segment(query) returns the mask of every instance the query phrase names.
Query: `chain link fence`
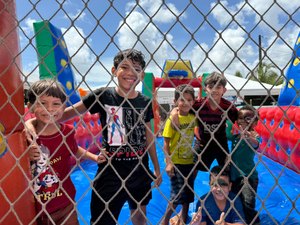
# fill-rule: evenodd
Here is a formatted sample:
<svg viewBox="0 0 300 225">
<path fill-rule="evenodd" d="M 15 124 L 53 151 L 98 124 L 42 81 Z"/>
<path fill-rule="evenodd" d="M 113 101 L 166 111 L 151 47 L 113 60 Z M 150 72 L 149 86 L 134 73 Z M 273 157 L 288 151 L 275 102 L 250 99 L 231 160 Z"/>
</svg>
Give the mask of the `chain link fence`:
<svg viewBox="0 0 300 225">
<path fill-rule="evenodd" d="M 153 1 L 96 1 L 91 0 L 55 1 L 0 0 L 1 41 L 0 46 L 1 69 L 0 73 L 1 85 L 0 128 L 0 150 L 2 169 L 0 184 L 1 196 L 0 224 L 35 224 L 39 216 L 50 217 L 44 205 L 36 216 L 33 204 L 38 198 L 32 185 L 34 181 L 30 173 L 28 153 L 30 148 L 22 131 L 26 120 L 32 117 L 26 106 L 28 100 L 26 94 L 36 79 L 55 78 L 63 84 L 69 98 L 66 103 L 70 105 L 102 86 L 104 93 L 114 87 L 121 88 L 112 68 L 114 55 L 125 49 L 137 49 L 146 56 L 145 79 L 130 81 L 133 89 L 138 82 L 136 89 L 151 97 L 152 101 L 142 106 L 133 102 L 130 96 L 111 100 L 99 92 L 87 109 L 92 113 L 100 109 L 100 117 L 96 114 L 84 113 L 77 107 L 78 115 L 67 123 L 73 126 L 78 145 L 98 155 L 104 140 L 112 154 L 106 157 L 108 163 L 100 164 L 96 179 L 110 173 L 116 180 L 103 179 L 111 184 L 101 186 L 103 192 L 109 189 L 117 194 L 107 200 L 93 183 L 97 165 L 77 158 L 70 152 L 72 168 L 69 173 L 77 189 L 76 201 L 72 196 L 66 196 L 74 205 L 81 224 L 90 224 L 90 198 L 98 199 L 102 204 L 103 211 L 95 213 L 99 218 L 91 218 L 96 223 L 102 217 L 116 215 L 118 210 L 112 211 L 115 198 L 119 198 L 121 203 L 127 197 L 131 198 L 129 205 L 125 204 L 126 215 L 113 219 L 116 224 L 131 224 L 142 218 L 148 224 L 163 224 L 167 203 L 174 203 L 170 198 L 171 184 L 166 169 L 162 132 L 173 107 L 175 89 L 179 84 L 186 83 L 195 87 L 196 95 L 205 97 L 203 82 L 208 72 L 219 71 L 227 80 L 227 99 L 238 97 L 242 105 L 253 105 L 261 115 L 258 122 L 261 136 L 270 138 L 265 140 L 261 137 L 259 151 L 242 138 L 239 144 L 246 144 L 255 155 L 255 165 L 243 185 L 251 183 L 250 177 L 257 169 L 259 179 L 256 206 L 258 213 L 267 217 L 268 223 L 262 220 L 261 224 L 292 224 L 287 222 L 300 217 L 299 206 L 299 181 L 295 181 L 295 188 L 289 191 L 281 179 L 295 171 L 295 177 L 299 179 L 298 157 L 295 161 L 288 157 L 279 168 L 265 156 L 271 151 L 276 152 L 276 146 L 282 149 L 289 148 L 291 154 L 299 150 L 287 146 L 276 133 L 285 120 L 297 128 L 296 132 L 300 133 L 296 123 L 296 110 L 293 106 L 299 96 L 296 79 L 294 83 L 286 75 L 290 65 L 291 56 L 298 57 L 294 45 L 300 26 L 300 3 L 296 1 L 281 1 L 269 0 L 261 3 L 257 1 Z M 194 186 L 188 183 L 188 177 L 192 177 L 195 166 L 184 178 L 184 184 L 178 186 L 181 190 L 185 187 L 194 193 L 194 201 L 190 204 L 189 215 L 196 210 L 196 204 L 199 199 L 208 218 L 213 220 L 205 203 L 210 199 L 200 197 L 217 189 L 222 194 L 226 193 L 226 184 L 209 180 L 210 173 L 199 171 Z M 211 134 L 208 142 L 215 142 L 214 147 L 221 148 L 229 160 L 228 164 L 238 166 L 231 162 L 232 156 L 219 141 L 221 137 L 215 131 L 222 128 L 229 117 L 228 109 L 220 106 L 216 108 L 224 115 L 214 129 L 208 126 L 199 115 L 199 110 L 210 113 L 203 102 L 196 110 L 195 114 L 203 130 L 209 130 Z M 275 128 L 267 122 L 274 123 L 263 110 L 268 105 L 277 104 L 282 82 L 289 83 L 296 94 L 291 104 L 270 113 L 269 117 L 279 117 Z M 152 145 L 156 146 L 162 181 L 161 186 L 156 186 L 154 172 L 156 166 L 151 163 L 148 169 L 148 155 Z M 138 196 L 137 189 L 128 186 L 132 175 L 150 178 L 152 182 L 150 189 L 140 190 L 143 196 Z M 286 206 L 282 215 L 274 215 L 279 212 L 269 208 L 270 197 L 279 193 L 283 199 L 276 207 Z M 54 172 L 52 166 L 60 160 L 51 154 L 46 164 L 50 174 Z M 241 218 L 235 202 L 237 198 L 226 197 L 234 211 Z M 56 184 L 60 192 L 65 193 L 65 188 L 52 177 L 51 190 Z M 123 160 L 130 171 L 119 171 L 121 167 L 115 159 Z M 248 94 L 249 84 L 257 84 L 255 93 Z M 143 207 L 152 191 L 152 196 L 146 214 Z M 150 111 L 154 107 L 154 122 L 149 126 Z M 256 194 L 253 184 L 248 190 L 247 197 Z M 188 143 L 190 152 L 197 154 L 192 143 Z M 251 223 L 241 219 L 246 224 L 255 224 L 256 215 Z M 123 119 L 119 127 L 116 121 L 119 117 Z M 129 211 L 136 204 L 138 211 Z M 155 156 L 150 152 L 150 159 L 155 161 Z M 60 145 L 67 145 L 65 137 Z M 71 210 L 66 222 L 73 215 Z M 202 160 L 202 155 L 198 153 L 198 160 Z M 24 203 L 26 210 L 19 209 Z M 119 137 L 113 141 L 113 134 Z M 126 156 L 119 158 L 119 153 Z M 129 160 L 135 161 L 131 166 Z M 50 223 L 55 221 L 52 216 Z"/>
</svg>

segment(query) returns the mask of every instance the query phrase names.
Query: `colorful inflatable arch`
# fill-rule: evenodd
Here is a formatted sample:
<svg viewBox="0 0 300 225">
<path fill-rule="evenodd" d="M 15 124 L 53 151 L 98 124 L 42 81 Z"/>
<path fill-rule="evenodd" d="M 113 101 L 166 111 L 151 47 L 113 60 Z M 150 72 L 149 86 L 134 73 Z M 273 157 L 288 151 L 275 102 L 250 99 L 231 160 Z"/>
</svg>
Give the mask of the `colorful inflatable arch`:
<svg viewBox="0 0 300 225">
<path fill-rule="evenodd" d="M 70 59 L 68 51 L 67 46 L 63 37 L 62 32 L 48 21 L 44 21 L 40 22 L 37 22 L 33 24 L 36 36 L 36 46 L 38 51 L 39 67 L 40 79 L 51 78 L 56 78 L 64 87 L 69 99 L 68 105 L 70 105 L 80 101 L 80 97 L 76 89 L 76 84 L 73 71 L 70 63 Z"/>
<path fill-rule="evenodd" d="M 153 103 L 154 117 L 154 121 L 152 125 L 154 134 L 158 134 L 159 130 L 160 119 L 156 94 L 156 88 L 175 88 L 181 84 L 189 84 L 194 87 L 200 88 L 199 94 L 201 95 L 202 88 L 201 83 L 201 78 L 195 78 L 191 62 L 188 60 L 166 60 L 164 65 L 162 74 L 160 78 L 154 77 L 153 73 L 146 73 L 145 76 L 142 91 L 144 94 L 154 100 Z"/>
<path fill-rule="evenodd" d="M 26 143 L 23 128 L 22 117 L 24 113 L 24 94 L 23 85 L 19 71 L 20 71 L 19 45 L 18 41 L 17 26 L 15 8 L 15 1 L 12 0 L 8 1 L 0 1 L 0 35 L 1 39 L 0 46 L 0 111 L 0 198 L 0 224 L 35 224 L 35 219 L 34 200 L 33 195 L 30 190 L 29 181 L 30 177 L 29 160 L 26 150 Z"/>
</svg>

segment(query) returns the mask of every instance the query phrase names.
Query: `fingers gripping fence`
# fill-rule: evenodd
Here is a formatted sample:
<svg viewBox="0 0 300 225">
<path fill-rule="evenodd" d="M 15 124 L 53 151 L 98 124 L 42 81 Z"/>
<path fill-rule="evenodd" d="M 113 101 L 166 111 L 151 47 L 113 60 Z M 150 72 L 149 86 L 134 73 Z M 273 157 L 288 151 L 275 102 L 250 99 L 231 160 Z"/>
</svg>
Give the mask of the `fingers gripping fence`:
<svg viewBox="0 0 300 225">
<path fill-rule="evenodd" d="M 235 3 L 228 1 L 203 2 L 199 1 L 91 1 L 54 1 L 0 0 L 0 175 L 0 224 L 149 224 L 168 224 L 169 219 L 186 224 L 197 224 L 199 217 L 217 224 L 224 220 L 229 223 L 240 222 L 246 224 L 299 224 L 299 195 L 300 163 L 299 136 L 299 40 L 300 3 L 296 1 L 248 1 Z M 67 99 L 60 96 L 61 89 L 53 80 L 44 90 L 36 89 L 34 82 L 48 79 L 58 80 L 63 86 Z M 124 58 L 112 58 L 123 49 L 137 49 L 145 55 L 145 69 L 143 63 L 143 57 L 134 51 L 127 52 Z M 182 84 L 188 84 L 194 88 L 196 101 L 188 100 L 188 86 L 181 91 Z M 180 110 L 174 109 L 175 90 L 181 90 L 176 104 Z M 224 205 L 222 209 L 212 210 L 214 201 Z M 177 113 L 192 112 L 189 118 L 180 117 Z M 237 112 L 236 107 L 237 103 L 247 106 Z M 38 117 L 33 123 L 24 122 L 33 117 Z M 290 177 L 293 183 L 282 182 Z M 64 105 L 70 106 L 63 115 Z M 61 100 L 56 102 L 43 96 Z M 23 128 L 27 128 L 27 139 L 25 135 Z M 136 90 L 142 91 L 143 95 L 137 94 Z"/>
</svg>

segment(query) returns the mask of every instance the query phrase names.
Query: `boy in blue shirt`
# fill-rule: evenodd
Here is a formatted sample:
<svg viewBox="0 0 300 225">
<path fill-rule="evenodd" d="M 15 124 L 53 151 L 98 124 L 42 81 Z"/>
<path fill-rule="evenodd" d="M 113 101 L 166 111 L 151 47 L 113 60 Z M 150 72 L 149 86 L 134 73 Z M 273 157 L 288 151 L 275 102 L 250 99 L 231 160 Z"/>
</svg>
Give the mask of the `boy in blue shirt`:
<svg viewBox="0 0 300 225">
<path fill-rule="evenodd" d="M 197 206 L 198 212 L 194 215 L 192 220 L 191 225 L 239 225 L 244 224 L 244 218 L 243 207 L 240 199 L 234 195 L 231 191 L 230 173 L 226 170 L 219 166 L 216 166 L 211 169 L 210 178 L 210 185 L 211 189 L 208 193 L 202 196 L 200 201 L 198 201 Z M 231 205 L 231 201 L 235 202 L 234 203 L 233 208 Z M 202 207 L 199 205 L 202 204 Z"/>
</svg>

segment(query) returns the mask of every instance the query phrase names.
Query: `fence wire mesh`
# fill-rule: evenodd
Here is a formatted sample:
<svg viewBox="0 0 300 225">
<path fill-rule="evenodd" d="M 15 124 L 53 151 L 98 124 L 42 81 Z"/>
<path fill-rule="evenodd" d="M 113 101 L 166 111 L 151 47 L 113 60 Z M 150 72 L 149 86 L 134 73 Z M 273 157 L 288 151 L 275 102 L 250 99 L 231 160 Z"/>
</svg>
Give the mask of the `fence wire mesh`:
<svg viewBox="0 0 300 225">
<path fill-rule="evenodd" d="M 92 206 L 91 210 L 98 218 L 91 218 L 95 224 L 111 224 L 100 220 L 104 217 L 112 217 L 112 224 L 165 224 L 167 203 L 172 208 L 175 199 L 180 198 L 183 190 L 188 189 L 193 195 L 188 214 L 196 210 L 196 204 L 199 200 L 205 215 L 215 223 L 215 219 L 206 203 L 210 201 L 209 196 L 201 197 L 205 192 L 225 195 L 231 209 L 244 224 L 259 224 L 255 219 L 261 214 L 266 214 L 273 224 L 286 224 L 290 217 L 299 218 L 299 193 L 292 196 L 280 181 L 287 170 L 293 169 L 299 179 L 299 167 L 290 156 L 300 157 L 297 140 L 292 148 L 280 139 L 288 134 L 278 137 L 276 131 L 285 123 L 294 124 L 295 132 L 300 133 L 291 111 L 299 98 L 297 82 L 292 83 L 286 75 L 293 57 L 299 60 L 294 45 L 300 26 L 300 1 L 207 1 L 183 0 L 179 1 L 143 0 L 139 1 L 53 0 L 42 1 L 22 0 L 0 0 L 0 18 L 3 29 L 1 33 L 0 54 L 3 67 L 0 72 L 1 86 L 0 127 L 0 153 L 14 162 L 10 167 L 4 169 L 0 181 L 1 199 L 9 204 L 6 209 L 2 204 L 0 224 L 5 224 L 6 219 L 12 214 L 17 224 L 26 224 L 15 205 L 23 200 L 21 195 L 13 200 L 7 191 L 11 177 L 17 169 L 22 175 L 26 183 L 24 193 L 29 191 L 36 201 L 45 200 L 40 209 L 29 224 L 35 224 L 39 217 L 48 217 L 51 225 L 55 220 L 46 209 L 47 200 L 62 195 L 75 206 L 62 221 L 70 221 L 75 210 L 81 224 L 90 224 L 90 210 L 81 211 L 77 206 L 85 204 L 82 208 L 90 208 L 86 198 L 93 192 L 93 198 L 101 202 L 102 211 Z M 196 164 L 188 172 L 172 162 L 178 178 L 182 175 L 184 184 L 172 182 L 172 198 L 170 198 L 171 187 L 166 164 L 174 155 L 164 156 L 164 143 L 161 136 L 174 106 L 174 92 L 180 82 L 195 86 L 195 97 L 207 94 L 213 103 L 215 93 L 209 91 L 218 89 L 219 85 L 203 88 L 204 74 L 218 71 L 226 77 L 227 87 L 224 97 L 248 106 L 254 105 L 257 111 L 255 115 L 260 126 L 260 148 L 251 143 L 243 132 L 242 138 L 232 142 L 233 149 L 229 151 L 219 139 L 228 141 L 217 130 L 222 130 L 230 117 L 231 109 L 218 104 L 213 111 L 220 111 L 218 124 L 212 127 L 205 120 L 213 110 L 207 109 L 205 101 L 193 110 L 204 136 L 209 137 L 202 152 L 198 152 L 193 143 L 180 142 L 186 135 L 187 130 L 180 126 L 174 128 L 181 138 L 178 143 L 184 145 L 202 164 L 205 151 L 212 151 L 212 147 L 221 149 L 220 155 L 224 155 L 229 160 L 225 162 L 218 161 L 224 171 L 230 166 L 241 172 L 232 155 L 242 144 L 256 157 L 253 167 L 243 178 L 238 195 L 249 197 L 248 202 L 253 209 L 255 202 L 249 202 L 254 194 L 258 214 L 245 221 L 236 205 L 237 197 L 227 196 L 229 185 L 220 182 L 225 179 L 219 172 L 210 179 L 202 174 L 212 174 L 198 171 L 198 177 L 194 182 L 188 180 L 195 175 Z M 32 114 L 27 108 L 28 97 L 27 92 L 32 89 L 33 82 L 46 78 L 54 78 L 63 83 L 66 90 L 71 90 L 64 104 L 73 105 L 72 94 L 82 97 L 94 92 L 85 109 L 73 106 L 75 117 L 66 123 L 74 128 L 68 134 L 56 127 L 62 140 L 44 162 L 49 174 L 40 181 L 41 177 L 31 175 L 26 163 L 31 148 L 40 143 L 38 138 L 27 144 L 23 132 L 18 141 L 22 152 L 14 152 L 15 145 L 11 143 L 15 134 L 21 131 Z M 108 162 L 100 164 L 95 179 L 88 171 L 82 155 L 76 156 L 67 139 L 73 134 L 79 146 L 97 154 L 102 153 Z M 137 49 L 144 54 L 146 62 L 145 69 L 135 64 L 114 64 L 113 57 L 123 49 Z M 283 81 L 297 93 L 289 105 L 279 108 L 267 117 L 266 105 L 276 105 Z M 264 160 L 272 147 L 275 152 L 289 148 L 288 160 L 280 162 L 283 166 L 275 173 Z M 63 159 L 56 154 L 63 146 L 72 159 L 70 168 L 61 181 L 52 166 Z M 277 188 L 283 196 L 287 209 L 282 216 L 277 217 L 266 203 Z M 68 182 L 71 175 L 79 172 L 88 185 L 74 198 L 62 183 Z M 267 187 L 262 187 L 250 178 L 260 167 L 259 181 L 266 172 L 273 179 Z M 137 206 L 136 210 L 129 210 L 123 221 L 116 217 L 125 198 L 131 198 L 129 208 Z M 134 89 L 147 93 L 152 97 L 152 101 L 135 103 L 131 94 Z M 58 192 L 45 191 L 42 196 L 36 195 L 35 182 L 50 189 L 57 185 Z M 157 205 L 146 212 L 144 207 L 148 200 L 149 194 L 154 191 Z M 65 60 L 56 61 L 56 48 L 64 49 Z M 129 185 L 139 174 L 147 178 L 138 180 L 140 186 L 133 188 Z M 134 78 L 127 75 L 122 82 L 117 72 L 128 69 Z M 122 96 L 110 97 L 111 87 L 117 87 Z M 39 99 L 33 106 L 48 110 L 45 102 Z M 37 130 L 37 136 L 47 135 L 47 123 L 42 130 Z M 268 189 L 263 196 L 257 194 L 256 186 Z M 163 178 L 160 186 L 155 185 L 155 174 Z M 160 175 L 156 171 L 156 154 L 159 159 Z M 56 118 L 49 111 L 48 115 L 51 124 Z M 154 123 L 150 124 L 152 106 L 154 110 Z M 277 116 L 275 125 L 268 126 L 267 121 L 271 121 Z M 75 189 L 81 183 L 74 174 Z M 109 198 L 100 192 L 116 192 Z M 178 217 L 181 224 L 190 223 L 183 217 Z M 168 76 L 170 71 L 175 72 L 175 80 Z M 19 76 L 10 80 L 7 73 Z M 103 139 L 106 147 L 110 152 L 103 152 Z M 212 168 L 209 163 L 203 167 L 208 171 Z M 256 83 L 254 92 L 247 88 Z M 147 189 L 148 177 L 152 182 L 151 187 Z M 93 184 L 96 179 L 100 183 L 104 181 L 108 184 Z M 94 93 L 99 86 L 103 88 L 101 92 Z M 125 82 L 130 83 L 130 88 L 122 86 Z M 172 217 L 179 210 L 171 209 Z M 84 111 L 99 112 L 100 116 Z M 148 157 L 153 161 L 148 168 Z M 120 125 L 117 121 L 118 117 L 123 118 Z M 47 29 L 48 35 L 40 36 Z M 44 22 L 38 27 L 33 24 Z M 188 129 L 194 128 L 189 122 Z M 225 217 L 231 216 L 228 210 Z M 262 136 L 270 137 L 265 141 Z M 21 108 L 25 105 L 25 114 Z M 8 109 L 12 114 L 4 113 Z M 147 71 L 145 78 L 142 71 Z M 157 155 L 153 149 L 155 145 Z"/>
</svg>

